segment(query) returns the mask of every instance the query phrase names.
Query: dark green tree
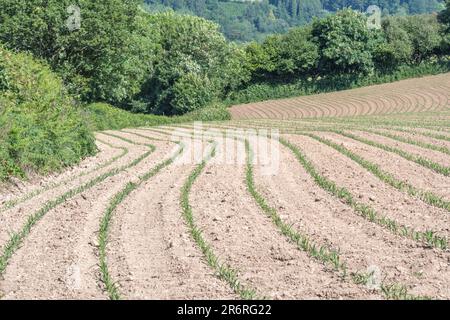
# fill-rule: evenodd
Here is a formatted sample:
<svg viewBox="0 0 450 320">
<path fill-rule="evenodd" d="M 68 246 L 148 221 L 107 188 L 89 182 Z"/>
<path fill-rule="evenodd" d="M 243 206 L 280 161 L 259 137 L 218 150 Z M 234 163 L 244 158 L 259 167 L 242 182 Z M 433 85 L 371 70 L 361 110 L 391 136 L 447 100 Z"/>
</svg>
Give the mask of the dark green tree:
<svg viewBox="0 0 450 320">
<path fill-rule="evenodd" d="M 154 46 L 151 37 L 152 33 L 142 21 L 142 13 L 139 7 L 140 0 L 22 0 L 0 0 L 0 41 L 6 44 L 10 49 L 29 51 L 38 57 L 46 60 L 63 78 L 70 87 L 82 94 L 85 99 L 94 100 L 103 100 L 115 103 L 122 103 L 130 99 L 139 91 L 145 76 L 150 72 Z M 79 8 L 79 22 L 77 8 Z"/>
<path fill-rule="evenodd" d="M 167 12 L 153 15 L 149 17 L 149 24 L 153 31 L 159 34 L 161 39 L 160 45 L 162 50 L 155 67 L 155 72 L 150 75 L 142 95 L 142 99 L 147 105 L 146 111 L 168 115 L 181 114 L 204 107 L 223 94 L 225 90 L 235 88 L 246 78 L 243 68 L 246 59 L 240 49 L 228 44 L 224 37 L 220 32 L 217 24 L 198 17 L 176 14 Z"/>
<path fill-rule="evenodd" d="M 348 74 L 369 74 L 373 69 L 373 64 L 371 50 L 373 45 L 370 31 L 367 27 L 367 20 L 365 16 L 350 9 L 346 9 L 335 14 L 319 20 L 315 20 L 312 25 L 312 35 L 319 48 L 320 62 L 319 66 L 321 73 L 330 75 L 343 73 Z"/>
</svg>

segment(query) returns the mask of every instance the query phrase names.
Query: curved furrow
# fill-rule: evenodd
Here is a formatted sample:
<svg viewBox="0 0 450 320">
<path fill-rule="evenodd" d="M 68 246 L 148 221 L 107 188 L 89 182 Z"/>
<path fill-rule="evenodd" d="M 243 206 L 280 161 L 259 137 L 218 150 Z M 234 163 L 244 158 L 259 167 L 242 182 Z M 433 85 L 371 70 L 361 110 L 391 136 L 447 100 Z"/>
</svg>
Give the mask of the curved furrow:
<svg viewBox="0 0 450 320">
<path fill-rule="evenodd" d="M 338 253 L 340 263 L 346 264 L 342 267 L 355 282 L 362 281 L 363 274 L 375 270 L 379 271 L 378 279 L 380 288 L 389 287 L 396 284 L 407 289 L 409 293 L 400 298 L 408 298 L 410 294 L 414 296 L 448 298 L 449 292 L 449 285 L 447 279 L 450 274 L 450 268 L 445 261 L 449 258 L 447 253 L 442 253 L 443 257 L 438 257 L 432 252 L 417 247 L 409 240 L 396 237 L 383 228 L 376 225 L 369 225 L 365 219 L 360 218 L 345 205 L 336 200 L 316 185 L 303 166 L 292 159 L 293 157 L 284 147 L 280 147 L 280 165 L 279 172 L 275 175 L 264 175 L 261 170 L 255 169 L 255 183 L 260 194 L 265 199 L 268 206 L 273 209 L 284 222 L 295 230 L 300 230 L 319 246 L 335 248 Z M 421 273 L 425 281 L 418 281 L 416 273 Z M 386 298 L 391 298 L 390 294 L 386 294 Z M 428 271 L 424 273 L 422 266 Z M 299 161 L 302 156 L 300 150 Z M 439 265 L 439 270 L 434 269 Z"/>
<path fill-rule="evenodd" d="M 2 199 L 2 205 L 0 208 L 0 214 L 12 209 L 20 204 L 32 199 L 41 194 L 67 184 L 75 179 L 81 178 L 111 165 L 123 157 L 128 153 L 128 149 L 120 146 L 115 146 L 108 142 L 97 139 L 97 143 L 109 147 L 110 149 L 121 150 L 121 154 L 107 154 L 110 152 L 101 152 L 97 156 L 87 159 L 88 163 L 82 163 L 76 167 L 70 169 L 55 177 L 46 178 L 47 181 L 41 181 L 38 187 L 31 186 L 31 188 L 25 187 L 26 191 L 20 192 L 20 195 L 16 195 L 12 198 L 13 193 L 8 190 L 8 198 Z M 97 161 L 98 165 L 94 166 Z"/>
<path fill-rule="evenodd" d="M 307 97 L 298 97 L 300 98 L 292 99 L 291 103 L 293 108 L 295 108 L 295 111 L 297 115 L 295 118 L 313 118 L 317 117 L 317 106 L 313 103 L 310 102 Z"/>
<path fill-rule="evenodd" d="M 422 92 L 422 95 L 427 97 L 427 100 L 430 105 L 430 110 L 436 111 L 434 110 L 439 110 L 441 106 L 440 100 L 441 99 L 434 96 L 436 95 L 432 94 L 432 88 L 430 88 L 425 91 Z"/>
<path fill-rule="evenodd" d="M 351 117 L 354 116 L 367 114 L 366 113 L 364 106 L 362 106 L 360 101 L 356 98 L 358 97 L 347 96 L 345 98 L 349 106 L 350 106 L 349 111 L 346 115 Z"/>
<path fill-rule="evenodd" d="M 374 175 L 334 149 L 306 135 L 287 135 L 286 139 L 293 145 L 302 150 L 304 157 L 308 159 L 315 172 L 315 179 L 322 183 L 321 188 L 336 196 L 362 216 L 371 222 L 379 224 L 393 233 L 398 235 L 416 240 L 429 246 L 444 249 L 448 247 L 447 243 L 450 238 L 450 216 L 446 210 L 434 207 L 425 203 L 415 197 L 405 194 L 397 189 L 383 182 Z"/>
<path fill-rule="evenodd" d="M 330 132 L 320 132 L 316 134 L 307 134 L 317 140 L 330 146 L 355 161 L 375 175 L 381 180 L 397 189 L 410 195 L 417 197 L 426 203 L 436 207 L 444 209 L 450 212 L 450 201 L 448 201 L 450 189 L 445 177 L 434 173 L 426 169 L 404 159 L 396 155 L 388 153 L 338 134 Z"/>
<path fill-rule="evenodd" d="M 312 105 L 316 113 L 315 114 L 314 118 L 321 118 L 326 117 L 331 115 L 333 107 L 329 106 L 328 103 L 327 103 L 322 100 L 320 100 L 315 102 L 317 103 Z"/>
<path fill-rule="evenodd" d="M 148 170 L 148 166 L 162 158 L 171 151 L 172 146 L 166 143 L 156 142 L 157 149 L 151 156 L 136 160 L 122 172 L 105 180 L 86 192 L 67 201 L 63 207 L 59 206 L 48 213 L 37 226 L 24 245 L 11 260 L 11 265 L 5 274 L 5 281 L 1 284 L 2 290 L 7 289 L 6 298 L 33 298 L 37 296 L 49 299 L 81 299 L 94 298 L 98 299 L 104 296 L 97 283 L 98 273 L 96 249 L 98 245 L 97 236 L 98 222 L 110 199 L 123 185 L 127 179 L 135 179 L 135 175 Z M 17 274 L 22 275 L 19 279 Z M 31 273 L 32 268 L 36 269 Z M 133 167 L 133 171 L 128 170 Z M 43 260 L 48 262 L 43 264 Z"/>
<path fill-rule="evenodd" d="M 396 93 L 395 98 L 400 101 L 400 105 L 402 105 L 402 109 L 399 111 L 406 114 L 409 110 L 411 106 L 411 103 L 409 99 L 405 98 L 405 96 L 401 93 Z"/>
<path fill-rule="evenodd" d="M 426 145 L 432 145 L 442 152 L 448 154 L 448 150 L 450 153 L 450 141 L 440 140 L 426 134 L 401 128 L 397 128 L 380 128 L 377 132 L 381 129 L 383 133 L 386 133 L 404 138 L 404 139 L 416 141 Z"/>
<path fill-rule="evenodd" d="M 121 167 L 139 157 L 146 152 L 147 147 L 140 147 L 135 150 L 131 150 L 130 145 L 124 141 L 99 134 L 104 139 L 115 145 L 121 146 L 128 150 L 127 154 L 110 167 L 105 167 L 82 177 L 70 180 L 58 187 L 41 193 L 35 196 L 29 201 L 25 201 L 17 205 L 13 208 L 1 214 L 0 215 L 0 246 L 4 248 L 14 239 L 10 236 L 16 234 L 19 230 L 23 230 L 24 225 L 35 222 L 30 218 L 48 206 L 52 207 L 57 204 L 54 202 L 59 199 L 58 203 L 70 195 L 70 193 L 77 189 L 92 183 L 96 183 L 99 178 L 110 173 L 114 173 Z"/>
<path fill-rule="evenodd" d="M 248 119 L 259 118 L 263 119 L 267 118 L 267 115 L 265 113 L 261 112 L 261 105 L 255 103 L 250 106 L 249 110 L 245 110 L 247 111 L 247 117 Z M 262 103 L 260 104 L 263 104 L 265 106 L 267 105 Z"/>
<path fill-rule="evenodd" d="M 116 281 L 124 298 L 141 299 L 235 299 L 236 295 L 232 291 L 225 283 L 221 282 L 203 262 L 202 253 L 191 239 L 188 229 L 182 218 L 181 209 L 179 202 L 182 184 L 193 170 L 192 165 L 178 165 L 174 164 L 166 168 L 145 183 L 118 207 L 115 220 L 111 228 L 110 246 L 108 252 L 108 259 L 112 276 Z"/>
<path fill-rule="evenodd" d="M 275 106 L 271 105 L 268 109 L 274 116 L 269 118 L 273 118 L 282 119 L 289 118 L 289 113 L 287 110 L 288 106 L 284 103 L 281 102 Z"/>
<path fill-rule="evenodd" d="M 313 102 L 311 101 L 309 97 L 305 96 L 307 97 L 301 97 L 294 99 L 293 98 L 292 107 L 296 109 L 296 113 L 301 116 L 299 117 L 293 117 L 296 118 L 311 118 L 315 117 L 313 111 L 315 106 Z"/>
<path fill-rule="evenodd" d="M 15 287 L 17 276 L 13 275 L 19 271 L 24 271 L 25 266 L 30 267 L 23 277 L 28 276 L 27 280 L 34 279 L 33 283 L 40 283 L 36 280 L 35 273 L 31 270 L 37 270 L 37 266 L 42 266 L 45 273 L 49 273 L 49 269 L 45 268 L 46 254 L 49 254 L 47 246 L 39 246 L 39 244 L 45 241 L 49 242 L 56 239 L 48 236 L 47 231 L 48 225 L 53 225 L 57 221 L 56 227 L 64 228 L 71 222 L 66 215 L 61 215 L 61 211 L 66 212 L 63 206 L 69 203 L 75 203 L 73 214 L 77 215 L 81 212 L 77 209 L 78 201 L 88 197 L 85 192 L 104 184 L 118 175 L 123 174 L 128 174 L 128 169 L 135 167 L 145 161 L 155 150 L 155 146 L 147 145 L 148 152 L 138 152 L 139 156 L 134 158 L 131 162 L 125 162 L 120 166 L 107 171 L 75 187 L 71 188 L 63 194 L 48 201 L 33 213 L 24 215 L 26 221 L 18 228 L 10 229 L 12 233 L 7 241 L 3 243 L 2 254 L 0 258 L 0 274 L 4 274 L 4 280 L 1 285 L 3 291 L 10 286 Z M 33 290 L 24 292 L 25 295 L 34 292 L 38 295 L 40 291 L 40 285 Z M 37 252 L 44 254 L 38 258 L 45 258 L 37 261 L 30 258 L 37 257 Z M 9 289 L 9 293 L 14 295 L 17 291 Z M 7 268 L 10 263 L 17 267 Z M 51 252 L 59 255 L 58 249 Z M 27 241 L 29 237 L 34 238 L 34 241 Z M 25 284 L 22 289 L 27 290 L 27 286 Z M 56 236 L 64 231 L 53 234 Z M 44 223 L 38 223 L 44 219 Z M 62 225 L 61 221 L 66 221 Z"/>
<path fill-rule="evenodd" d="M 448 177 L 450 176 L 450 167 L 447 165 L 450 163 L 450 159 L 447 155 L 429 150 L 425 150 L 419 147 L 410 145 L 385 137 L 369 132 L 353 131 L 349 131 L 335 131 L 338 133 L 348 138 L 350 138 L 385 151 L 391 153 L 398 155 L 407 160 L 415 163 L 423 167 Z"/>
<path fill-rule="evenodd" d="M 199 177 L 198 182 L 193 187 L 191 195 L 191 204 L 195 219 L 205 238 L 215 252 L 238 271 L 242 283 L 258 289 L 262 293 L 269 298 L 283 299 L 330 298 L 341 296 L 349 298 L 359 298 L 370 297 L 369 293 L 350 284 L 344 283 L 336 276 L 331 273 L 319 262 L 312 260 L 303 252 L 296 250 L 296 245 L 288 242 L 273 226 L 270 220 L 262 214 L 250 196 L 246 195 L 245 172 L 245 159 L 241 158 L 244 145 L 241 140 L 234 140 L 225 145 L 233 146 L 234 156 L 239 155 L 234 164 L 225 164 L 220 161 L 225 154 L 218 152 L 217 156 L 218 162 L 212 162 L 204 168 L 205 174 Z M 229 157 L 231 151 L 227 149 L 226 153 Z"/>
<path fill-rule="evenodd" d="M 298 98 L 274 100 L 264 102 L 234 106 L 232 110 L 238 109 L 252 114 L 251 118 L 261 118 L 261 116 L 256 114 L 254 110 L 266 107 L 270 109 L 276 109 L 278 105 L 297 107 L 300 104 L 305 104 L 309 106 L 306 110 L 309 114 L 301 113 L 299 117 L 321 117 L 366 115 L 383 114 L 389 114 L 403 112 L 425 112 L 435 110 L 439 110 L 448 106 L 448 100 L 447 87 L 442 85 L 442 82 L 446 82 L 446 75 L 425 78 L 405 80 L 388 84 L 376 85 L 369 87 L 354 89 L 343 91 L 321 94 L 313 96 L 303 96 Z M 354 103 L 359 99 L 365 100 L 369 107 L 368 111 L 358 103 Z M 277 116 L 265 114 L 263 118 L 280 118 Z M 422 85 L 424 79 L 431 79 L 426 86 Z M 336 101 L 340 106 L 335 108 Z M 235 115 L 232 119 L 239 119 Z"/>
</svg>

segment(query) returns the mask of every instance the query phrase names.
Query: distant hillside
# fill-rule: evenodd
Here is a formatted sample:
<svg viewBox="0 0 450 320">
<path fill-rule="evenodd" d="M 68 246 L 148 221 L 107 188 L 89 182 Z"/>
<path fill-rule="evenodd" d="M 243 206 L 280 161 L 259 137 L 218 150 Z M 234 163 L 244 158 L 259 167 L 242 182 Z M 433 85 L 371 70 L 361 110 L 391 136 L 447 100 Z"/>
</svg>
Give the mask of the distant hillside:
<svg viewBox="0 0 450 320">
<path fill-rule="evenodd" d="M 369 5 L 377 5 L 382 9 L 384 14 L 402 15 L 428 13 L 439 11 L 444 8 L 443 0 L 145 0 L 149 9 L 159 11 L 171 8 L 176 11 L 183 12 L 203 17 L 214 21 L 221 25 L 223 33 L 231 40 L 242 41 L 258 40 L 264 38 L 266 34 L 281 33 L 286 32 L 289 27 L 306 24 L 316 17 L 322 16 L 329 12 L 333 12 L 346 7 L 351 7 L 356 10 L 365 11 Z"/>
</svg>

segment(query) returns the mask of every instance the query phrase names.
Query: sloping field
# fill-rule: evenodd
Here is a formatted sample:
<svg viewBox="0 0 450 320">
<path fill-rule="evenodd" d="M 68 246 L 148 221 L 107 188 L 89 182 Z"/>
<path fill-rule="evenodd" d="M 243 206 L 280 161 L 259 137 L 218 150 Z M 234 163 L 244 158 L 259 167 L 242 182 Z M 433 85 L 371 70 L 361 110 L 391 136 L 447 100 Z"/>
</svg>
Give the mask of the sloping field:
<svg viewBox="0 0 450 320">
<path fill-rule="evenodd" d="M 413 100 L 430 95 L 427 110 L 405 114 L 316 119 L 291 119 L 262 119 L 131 129 L 97 133 L 99 156 L 84 161 L 79 167 L 46 179 L 13 185 L 0 189 L 0 298 L 6 299 L 249 299 L 450 299 L 450 114 L 447 91 L 448 75 L 395 84 L 398 94 Z M 381 100 L 391 101 L 380 110 L 408 110 L 407 101 L 383 99 L 381 89 L 376 95 L 363 97 L 375 105 Z M 352 98 L 348 98 L 357 112 L 359 104 Z M 344 115 L 343 111 L 336 107 L 334 115 Z M 338 93 L 340 101 L 345 104 L 344 93 Z M 328 95 L 307 98 L 319 100 Z"/>
<path fill-rule="evenodd" d="M 377 115 L 399 113 L 434 111 L 443 110 L 449 107 L 450 91 L 450 73 L 445 74 L 405 80 L 389 84 L 384 84 L 344 91 L 303 97 L 267 101 L 233 106 L 231 110 L 233 119 L 284 119 L 359 116 L 364 115 Z"/>
</svg>

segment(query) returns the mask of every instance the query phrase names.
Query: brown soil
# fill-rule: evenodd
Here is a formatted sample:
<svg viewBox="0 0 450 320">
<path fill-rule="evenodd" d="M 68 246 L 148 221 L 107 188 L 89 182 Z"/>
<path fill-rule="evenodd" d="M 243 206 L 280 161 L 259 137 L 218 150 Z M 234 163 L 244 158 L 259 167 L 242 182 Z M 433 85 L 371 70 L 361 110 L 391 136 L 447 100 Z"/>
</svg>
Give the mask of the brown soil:
<svg viewBox="0 0 450 320">
<path fill-rule="evenodd" d="M 419 133 L 412 132 L 412 133 L 400 131 L 393 129 L 392 130 L 386 129 L 377 129 L 380 131 L 385 133 L 392 134 L 416 141 L 433 145 L 450 150 L 450 141 L 441 140 L 433 138 L 423 135 Z"/>
<path fill-rule="evenodd" d="M 398 179 L 407 182 L 415 187 L 426 191 L 430 191 L 441 196 L 446 200 L 450 200 L 450 178 L 434 172 L 413 162 L 407 160 L 397 155 L 372 146 L 367 145 L 357 141 L 337 134 L 320 132 L 318 135 L 331 140 L 342 145 L 366 159 L 380 166 L 383 170 L 388 172 Z"/>
<path fill-rule="evenodd" d="M 338 185 L 349 190 L 358 202 L 368 204 L 380 214 L 396 221 L 403 225 L 408 226 L 420 231 L 433 230 L 450 239 L 450 216 L 446 210 L 433 207 L 386 184 L 352 160 L 333 149 L 309 137 L 297 135 L 289 135 L 285 137 L 299 147 L 306 156 L 314 165 L 318 172 Z"/>
<path fill-rule="evenodd" d="M 169 143 L 155 143 L 157 150 L 137 166 L 108 179 L 47 213 L 35 227 L 20 249 L 11 259 L 0 283 L 0 290 L 6 299 L 81 299 L 102 298 L 106 297 L 99 285 L 98 262 L 96 245 L 100 220 L 112 196 L 122 188 L 129 181 L 134 180 L 169 154 L 172 147 Z M 135 149 L 133 158 L 142 154 L 142 146 L 128 145 L 131 149 Z"/>
<path fill-rule="evenodd" d="M 309 175 L 285 147 L 281 147 L 280 173 L 270 176 L 261 174 L 257 166 L 255 172 L 257 185 L 271 205 L 277 209 L 282 219 L 307 235 L 316 242 L 339 250 L 341 257 L 351 271 L 365 271 L 372 266 L 379 268 L 386 283 L 400 283 L 407 286 L 411 293 L 447 299 L 450 297 L 450 286 L 448 280 L 450 276 L 450 268 L 448 262 L 450 255 L 446 253 L 438 253 L 418 247 L 415 243 L 410 240 L 395 236 L 385 229 L 369 222 L 359 216 L 350 208 L 317 186 Z M 304 141 L 296 141 L 300 144 Z"/>
<path fill-rule="evenodd" d="M 402 142 L 380 135 L 354 130 L 348 132 L 357 136 L 389 147 L 393 147 L 399 149 L 408 153 L 414 156 L 423 158 L 434 162 L 446 167 L 450 166 L 450 155 L 444 154 L 444 153 L 428 149 L 418 146 Z"/>
<path fill-rule="evenodd" d="M 180 190 L 185 180 L 194 168 L 190 165 L 173 165 L 156 176 L 135 192 L 118 208 L 114 222 L 108 256 L 113 278 L 117 280 L 122 294 L 128 299 L 232 299 L 236 298 L 230 287 L 214 275 L 212 269 L 207 266 L 201 253 L 191 238 L 181 214 L 180 201 Z"/>
<path fill-rule="evenodd" d="M 385 84 L 331 93 L 286 99 L 273 100 L 262 102 L 238 105 L 231 107 L 231 113 L 234 120 L 263 118 L 268 119 L 283 119 L 321 117 L 337 117 L 363 115 L 375 115 L 405 112 L 418 112 L 444 110 L 448 108 L 450 95 L 450 74 L 441 74 L 443 75 L 431 76 L 422 78 L 405 80 L 389 84 Z"/>
<path fill-rule="evenodd" d="M 226 263 L 239 270 L 240 279 L 246 285 L 257 290 L 259 294 L 273 299 L 298 299 L 363 298 L 375 297 L 363 289 L 342 281 L 332 270 L 327 270 L 322 264 L 313 260 L 291 243 L 282 235 L 277 230 L 270 219 L 264 215 L 246 189 L 244 166 L 210 164 L 206 167 L 205 172 L 197 181 L 192 191 L 191 201 L 195 218 L 208 241 L 212 246 L 214 250 Z"/>
<path fill-rule="evenodd" d="M 84 160 L 78 165 L 72 168 L 69 168 L 60 173 L 56 173 L 48 176 L 39 176 L 33 173 L 30 173 L 26 181 L 15 179 L 11 182 L 0 185 L 0 208 L 4 210 L 3 205 L 8 201 L 22 197 L 27 194 L 46 187 L 47 186 L 63 181 L 70 180 L 78 176 L 94 170 L 98 165 L 106 162 L 122 153 L 122 150 L 116 148 L 112 148 L 108 145 L 104 144 L 97 140 L 97 146 L 99 150 L 98 154 L 92 157 L 90 157 Z M 96 135 L 106 142 L 110 142 L 102 135 Z"/>
<path fill-rule="evenodd" d="M 9 240 L 11 233 L 18 231 L 24 224 L 30 215 L 34 213 L 42 207 L 47 202 L 60 196 L 69 190 L 84 184 L 97 176 L 99 176 L 109 171 L 113 168 L 119 167 L 131 162 L 136 158 L 143 154 L 148 149 L 147 147 L 131 145 L 121 140 L 104 135 L 101 135 L 102 140 L 108 141 L 116 145 L 123 146 L 129 148 L 130 150 L 128 154 L 110 166 L 104 168 L 82 177 L 73 179 L 62 185 L 56 188 L 50 189 L 26 201 L 7 211 L 0 213 L 0 246 L 2 246 Z"/>
<path fill-rule="evenodd" d="M 0 276 L 0 297 L 6 299 L 108 299 L 99 271 L 98 234 L 101 219 L 114 196 L 130 182 L 137 182 L 140 176 L 171 156 L 179 140 L 191 137 L 193 124 L 132 129 L 108 132 L 135 142 L 131 143 L 102 133 L 97 133 L 99 152 L 97 156 L 82 161 L 80 165 L 47 177 L 34 176 L 27 182 L 14 181 L 0 188 L 0 256 L 12 233 L 19 231 L 30 217 L 49 202 L 101 175 L 131 163 L 149 150 L 145 144 L 156 145 L 156 151 L 138 164 L 111 177 L 49 211 L 36 223 L 9 260 L 5 271 Z M 247 190 L 245 161 L 244 145 L 239 141 L 239 148 L 219 151 L 195 182 L 189 197 L 195 221 L 218 258 L 237 271 L 240 283 L 268 299 L 384 299 L 383 293 L 355 283 L 350 277 L 342 278 L 336 271 L 301 250 L 284 236 L 273 222 L 262 210 Z M 185 164 L 175 163 L 165 168 L 125 198 L 113 215 L 107 249 L 108 268 L 124 299 L 239 299 L 225 281 L 218 278 L 191 237 L 180 208 L 181 188 L 196 166 L 194 161 Z M 256 188 L 286 223 L 307 236 L 316 244 L 339 250 L 340 256 L 350 272 L 380 271 L 381 280 L 406 286 L 411 294 L 450 299 L 450 251 L 430 248 L 415 241 L 394 235 L 387 229 L 362 218 L 348 206 L 319 187 L 287 148 L 280 145 L 279 172 L 266 176 L 259 164 L 254 167 Z M 335 123 L 320 118 L 362 115 L 386 115 L 364 117 L 359 125 L 380 121 L 379 130 L 443 147 L 450 147 L 448 140 L 426 137 L 426 132 L 448 137 L 450 74 L 341 92 L 232 107 L 233 116 L 238 119 L 255 118 L 250 120 L 203 124 L 203 129 L 251 128 L 274 127 L 284 130 L 330 127 L 345 129 L 346 123 L 358 125 L 357 116 L 348 122 Z M 283 136 L 299 147 L 322 175 L 349 190 L 359 202 L 368 204 L 380 214 L 419 231 L 432 230 L 450 238 L 450 217 L 447 211 L 436 208 L 389 186 L 347 157 L 312 138 L 291 134 Z M 450 201 L 450 178 L 394 154 L 339 135 L 323 131 L 316 134 L 341 144 L 362 157 L 376 164 L 383 170 L 421 190 L 430 191 Z M 354 129 L 354 134 L 430 159 L 445 166 L 449 165 L 450 155 Z M 210 137 L 195 142 L 203 152 Z M 402 124 L 417 134 L 394 130 Z M 15 199 L 25 199 L 7 210 L 6 204 Z M 383 119 L 392 120 L 392 125 L 381 125 Z M 195 154 L 192 150 L 185 150 L 187 158 Z"/>
</svg>

